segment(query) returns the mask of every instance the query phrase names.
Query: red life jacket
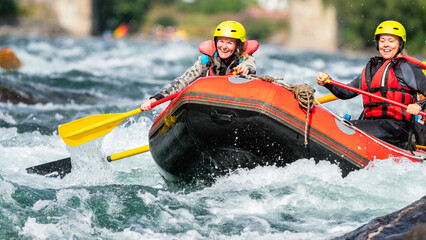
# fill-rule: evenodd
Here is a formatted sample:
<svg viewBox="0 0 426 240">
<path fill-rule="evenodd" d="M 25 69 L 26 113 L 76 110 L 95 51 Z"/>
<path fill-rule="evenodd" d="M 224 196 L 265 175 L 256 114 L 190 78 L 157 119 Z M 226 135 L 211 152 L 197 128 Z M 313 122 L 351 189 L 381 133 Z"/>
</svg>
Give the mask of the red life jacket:
<svg viewBox="0 0 426 240">
<path fill-rule="evenodd" d="M 215 75 L 212 69 L 213 65 L 214 57 L 217 55 L 216 50 L 216 46 L 214 40 L 208 40 L 201 43 L 198 48 L 201 53 L 205 55 L 202 56 L 202 63 L 203 65 L 210 64 L 209 68 L 209 72 L 208 74 L 209 76 L 213 76 Z M 249 55 L 255 53 L 259 46 L 259 43 L 255 40 L 246 40 L 244 44 L 242 51 L 243 52 Z M 237 60 L 241 63 L 242 59 L 243 58 L 241 58 Z"/>
<path fill-rule="evenodd" d="M 402 62 L 408 61 L 420 66 L 424 69 L 426 69 L 426 65 L 414 58 L 406 56 L 402 56 L 385 61 L 373 77 L 370 71 L 377 61 L 377 58 L 372 58 L 365 68 L 362 74 L 362 90 L 367 91 L 376 95 L 384 97 L 406 105 L 416 102 L 416 91 L 406 87 L 402 87 L 399 83 L 394 72 L 394 66 L 398 65 Z M 398 120 L 410 120 L 411 114 L 406 113 L 405 109 L 391 104 L 380 101 L 380 100 L 363 95 L 364 113 L 364 118 L 394 118 Z"/>
</svg>

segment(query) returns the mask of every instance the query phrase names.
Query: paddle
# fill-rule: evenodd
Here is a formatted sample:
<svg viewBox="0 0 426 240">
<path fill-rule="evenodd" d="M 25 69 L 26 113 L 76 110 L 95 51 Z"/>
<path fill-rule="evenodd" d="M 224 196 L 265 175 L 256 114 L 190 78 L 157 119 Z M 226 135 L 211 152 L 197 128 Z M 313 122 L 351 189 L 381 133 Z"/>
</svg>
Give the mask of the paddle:
<svg viewBox="0 0 426 240">
<path fill-rule="evenodd" d="M 50 162 L 32 167 L 26 168 L 27 173 L 33 173 L 50 177 L 58 177 L 63 178 L 67 174 L 71 172 L 72 166 L 70 157 L 64 158 L 56 161 Z M 149 151 L 149 144 L 144 146 L 133 149 L 121 152 L 107 156 L 107 161 L 109 162 L 114 161 L 139 154 Z"/>
<path fill-rule="evenodd" d="M 407 105 L 385 98 L 381 96 L 376 95 L 362 90 L 354 87 L 349 86 L 345 84 L 338 82 L 335 81 L 328 78 L 326 81 L 327 83 L 344 88 L 367 96 L 375 98 L 380 100 L 397 106 L 402 108 L 407 109 Z M 422 111 L 420 111 L 419 114 L 426 117 L 426 113 Z"/>
<path fill-rule="evenodd" d="M 125 119 L 131 116 L 143 111 L 139 108 L 138 108 L 131 111 L 124 113 L 106 114 L 102 114 L 90 116 L 67 123 L 59 126 L 58 131 L 59 134 L 67 145 L 72 146 L 77 146 L 100 137 L 108 133 Z M 162 103 L 171 99 L 175 98 L 180 92 L 179 92 L 159 100 L 151 104 L 151 107 L 154 107 Z"/>
<path fill-rule="evenodd" d="M 65 158 L 51 162 L 46 163 L 39 165 L 27 168 L 26 169 L 27 173 L 33 173 L 45 176 L 52 177 L 58 177 L 62 178 L 67 174 L 71 172 L 72 167 L 71 162 L 71 158 L 69 157 Z"/>
<path fill-rule="evenodd" d="M 72 167 L 71 162 L 71 158 L 69 157 L 58 160 L 27 168 L 26 169 L 27 173 L 33 173 L 46 176 L 53 177 L 59 177 L 63 178 L 67 174 L 71 172 Z M 149 151 L 149 146 L 145 144 L 145 146 L 115 154 L 107 157 L 108 162 L 113 161 L 127 157 L 133 156 L 133 155 Z M 179 92 L 157 101 L 151 104 L 151 109 L 158 105 L 177 96 L 181 92 Z M 130 112 L 137 112 L 136 109 Z M 109 132 L 102 131 L 106 134 Z M 140 113 L 142 110 L 138 109 Z M 120 123 L 118 123 L 114 126 L 116 126 Z M 104 115 L 109 115 L 107 114 L 101 114 Z"/>
</svg>

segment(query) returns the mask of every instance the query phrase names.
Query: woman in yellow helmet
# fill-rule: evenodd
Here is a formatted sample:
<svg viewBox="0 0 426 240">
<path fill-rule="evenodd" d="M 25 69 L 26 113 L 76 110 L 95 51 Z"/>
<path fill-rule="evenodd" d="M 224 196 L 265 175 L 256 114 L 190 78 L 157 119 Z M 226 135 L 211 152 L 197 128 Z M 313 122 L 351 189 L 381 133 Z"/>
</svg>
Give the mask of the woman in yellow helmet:
<svg viewBox="0 0 426 240">
<path fill-rule="evenodd" d="M 239 23 L 235 21 L 224 21 L 217 26 L 214 33 L 214 40 L 205 41 L 199 45 L 199 50 L 202 54 L 198 59 L 193 66 L 188 69 L 182 76 L 177 78 L 169 84 L 163 89 L 141 105 L 141 109 L 146 111 L 151 109 L 151 104 L 156 101 L 170 95 L 183 90 L 184 88 L 197 79 L 204 76 L 219 75 L 226 75 L 234 72 L 238 75 L 256 74 L 256 70 L 255 59 L 251 54 L 255 52 L 259 45 L 257 41 L 253 40 L 246 40 L 246 32 L 243 26 Z"/>
<path fill-rule="evenodd" d="M 413 57 L 404 56 L 403 51 L 406 40 L 406 31 L 401 23 L 394 21 L 384 21 L 378 25 L 375 32 L 374 39 L 376 43 L 376 47 L 381 55 L 371 58 L 361 75 L 347 85 L 349 85 L 409 106 L 407 110 L 379 100 L 363 95 L 364 110 L 362 115 L 359 120 L 352 121 L 355 126 L 367 132 L 376 137 L 402 148 L 407 148 L 412 147 L 411 140 L 411 135 L 413 132 L 414 115 L 418 114 L 420 110 L 424 109 L 426 105 L 424 101 L 417 102 L 417 93 L 426 94 L 426 76 L 422 73 L 422 68 L 426 68 L 426 65 Z M 343 99 L 349 99 L 358 95 L 358 93 L 326 83 L 326 79 L 330 77 L 323 73 L 318 73 L 316 80 L 319 85 L 324 86 L 332 92 L 337 97 Z"/>
</svg>

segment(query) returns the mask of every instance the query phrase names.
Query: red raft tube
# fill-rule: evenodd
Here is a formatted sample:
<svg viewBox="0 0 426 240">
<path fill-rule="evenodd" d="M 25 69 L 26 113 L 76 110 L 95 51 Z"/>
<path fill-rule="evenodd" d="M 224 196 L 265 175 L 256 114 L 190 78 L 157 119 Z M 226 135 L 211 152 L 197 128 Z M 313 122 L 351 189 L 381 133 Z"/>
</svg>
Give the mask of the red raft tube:
<svg viewBox="0 0 426 240">
<path fill-rule="evenodd" d="M 259 166 L 275 165 L 281 167 L 302 158 L 313 158 L 317 161 L 326 160 L 336 164 L 341 168 L 343 177 L 352 171 L 363 168 L 376 159 L 408 159 L 414 162 L 423 161 L 423 152 L 411 152 L 389 144 L 353 127 L 346 121 L 320 106 L 311 109 L 308 121 L 306 121 L 307 111 L 300 106 L 293 93 L 280 85 L 272 82 L 235 76 L 218 76 L 201 78 L 194 82 L 172 101 L 154 122 L 149 134 L 150 151 L 164 179 L 169 183 L 191 182 L 199 180 L 213 182 L 215 177 L 225 175 L 239 168 L 252 168 Z M 308 140 L 306 145 L 305 134 Z"/>
</svg>

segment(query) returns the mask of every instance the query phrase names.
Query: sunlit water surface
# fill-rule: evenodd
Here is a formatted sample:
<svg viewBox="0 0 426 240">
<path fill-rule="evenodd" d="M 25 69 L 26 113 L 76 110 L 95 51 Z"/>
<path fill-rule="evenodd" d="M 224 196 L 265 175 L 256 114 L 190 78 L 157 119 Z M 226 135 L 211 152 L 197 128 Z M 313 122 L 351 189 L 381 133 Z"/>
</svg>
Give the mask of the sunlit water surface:
<svg viewBox="0 0 426 240">
<path fill-rule="evenodd" d="M 250 170 L 242 169 L 219 179 L 212 186 L 178 189 L 170 188 L 164 183 L 150 154 L 146 153 L 111 163 L 104 162 L 105 156 L 147 144 L 150 125 L 167 104 L 160 105 L 153 110 L 129 118 L 104 137 L 77 147 L 67 147 L 57 133 L 57 126 L 86 116 L 104 113 L 125 112 L 135 109 L 145 100 L 192 65 L 198 55 L 197 43 L 179 42 L 162 42 L 120 41 L 105 43 L 96 38 L 86 39 L 60 38 L 56 39 L 8 38 L 0 41 L 0 46 L 10 46 L 23 63 L 23 68 L 17 72 L 0 72 L 0 85 L 32 94 L 40 103 L 33 105 L 0 103 L 0 239 L 328 239 L 343 235 L 379 216 L 391 213 L 426 195 L 426 165 L 406 162 L 381 161 L 372 168 L 356 171 L 343 178 L 337 166 L 324 161 L 315 164 L 314 159 L 301 159 L 284 168 L 260 167 Z M 308 83 L 316 89 L 316 98 L 328 94 L 327 90 L 314 84 L 317 71 L 328 72 L 334 79 L 347 83 L 360 73 L 369 57 L 294 51 L 278 46 L 262 44 L 255 56 L 259 73 L 282 78 L 290 84 Z M 24 168 L 68 157 L 72 158 L 75 170 L 63 179 L 49 178 L 26 173 Z M 350 100 L 327 103 L 327 107 L 339 115 L 350 114 L 355 117 L 361 112 L 361 97 Z"/>
</svg>

